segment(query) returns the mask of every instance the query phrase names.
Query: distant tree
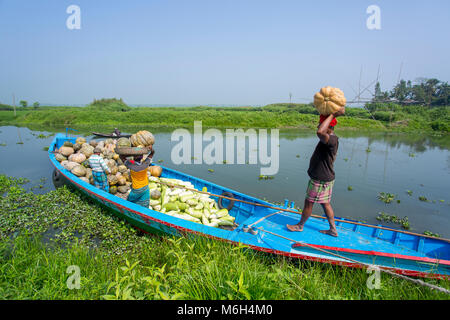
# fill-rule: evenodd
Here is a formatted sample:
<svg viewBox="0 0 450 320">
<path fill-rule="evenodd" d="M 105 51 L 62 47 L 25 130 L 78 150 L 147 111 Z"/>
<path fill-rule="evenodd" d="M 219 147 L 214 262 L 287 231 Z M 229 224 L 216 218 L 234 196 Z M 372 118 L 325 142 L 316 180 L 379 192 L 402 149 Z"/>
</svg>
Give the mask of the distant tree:
<svg viewBox="0 0 450 320">
<path fill-rule="evenodd" d="M 27 107 L 28 103 L 26 102 L 28 101 L 22 100 L 19 102 L 22 107 Z"/>
<path fill-rule="evenodd" d="M 416 102 L 420 104 L 424 104 L 429 106 L 438 104 L 436 102 L 440 100 L 445 101 L 446 98 L 443 96 L 446 90 L 445 86 L 441 88 L 440 82 L 438 79 L 434 79 L 418 78 L 415 85 L 411 89 L 412 93 L 412 97 Z M 438 90 L 443 89 L 445 90 Z"/>
<path fill-rule="evenodd" d="M 373 97 L 372 102 L 384 102 L 388 100 L 389 98 L 389 94 L 388 92 L 384 92 L 381 90 L 381 86 L 379 82 L 377 82 L 375 86 L 375 92 Z"/>
<path fill-rule="evenodd" d="M 449 105 L 450 101 L 450 85 L 446 82 L 442 83 L 440 83 L 437 89 L 437 97 L 435 101 L 433 102 L 437 105 L 442 105 L 444 106 Z"/>
<path fill-rule="evenodd" d="M 38 107 L 40 106 L 39 102 L 34 102 L 33 105 L 34 109 L 40 108 Z"/>
<path fill-rule="evenodd" d="M 411 85 L 411 81 L 406 82 L 405 80 L 401 80 L 391 91 L 390 93 L 390 97 L 396 99 L 398 102 L 402 103 L 407 99 L 411 97 L 412 90 Z"/>
<path fill-rule="evenodd" d="M 383 92 L 379 82 L 376 83 L 374 95 L 372 99 L 372 103 L 368 104 L 374 110 L 381 106 L 390 100 L 394 99 L 401 104 L 408 102 L 418 105 L 437 106 L 448 106 L 450 103 L 450 86 L 447 81 L 446 83 L 434 78 L 426 78 L 423 77 L 414 79 L 414 85 L 409 79 L 408 81 L 402 80 L 388 92 Z"/>
</svg>

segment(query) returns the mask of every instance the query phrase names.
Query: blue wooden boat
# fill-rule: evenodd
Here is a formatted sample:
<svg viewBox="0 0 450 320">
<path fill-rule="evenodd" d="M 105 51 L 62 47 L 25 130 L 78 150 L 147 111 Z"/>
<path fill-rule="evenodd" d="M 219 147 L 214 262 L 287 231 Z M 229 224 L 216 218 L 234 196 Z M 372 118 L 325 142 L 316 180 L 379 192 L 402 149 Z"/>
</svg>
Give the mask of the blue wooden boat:
<svg viewBox="0 0 450 320">
<path fill-rule="evenodd" d="M 450 275 L 450 244 L 447 240 L 406 233 L 400 230 L 391 230 L 380 229 L 381 226 L 352 224 L 353 220 L 338 218 L 342 221 L 336 223 L 340 236 L 336 238 L 317 232 L 328 228 L 327 220 L 311 217 L 302 232 L 289 232 L 285 225 L 299 222 L 300 214 L 285 212 L 240 202 L 236 202 L 230 212 L 236 219 L 238 226 L 234 231 L 211 227 L 174 217 L 131 203 L 97 188 L 81 180 L 67 170 L 56 160 L 53 152 L 67 141 L 75 143 L 75 138 L 57 134 L 49 149 L 49 156 L 57 174 L 66 178 L 70 184 L 98 202 L 110 208 L 120 217 L 125 219 L 135 227 L 150 233 L 163 233 L 177 236 L 194 235 L 225 241 L 235 244 L 242 243 L 255 250 L 297 258 L 352 267 L 363 267 L 368 264 L 380 266 L 405 275 L 448 279 Z M 231 192 L 236 199 L 266 205 L 273 205 L 264 201 L 163 166 L 163 177 L 180 179 L 191 182 L 199 191 L 205 186 L 209 192 L 220 195 L 224 192 Z M 287 201 L 284 206 L 274 206 L 283 209 L 288 207 Z"/>
</svg>

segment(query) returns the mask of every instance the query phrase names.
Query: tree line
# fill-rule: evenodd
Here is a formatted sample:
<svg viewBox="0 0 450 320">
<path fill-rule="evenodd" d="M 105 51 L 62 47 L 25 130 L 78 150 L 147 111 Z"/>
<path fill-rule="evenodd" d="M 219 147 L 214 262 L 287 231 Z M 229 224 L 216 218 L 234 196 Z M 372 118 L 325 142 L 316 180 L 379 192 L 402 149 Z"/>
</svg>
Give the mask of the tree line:
<svg viewBox="0 0 450 320">
<path fill-rule="evenodd" d="M 447 83 L 434 78 L 430 79 L 424 78 L 419 78 L 414 81 L 414 85 L 411 80 L 402 80 L 389 91 L 382 91 L 379 81 L 375 84 L 375 90 L 372 102 L 393 102 L 403 104 L 435 106 L 445 106 L 449 105 L 450 99 L 450 85 Z"/>
</svg>

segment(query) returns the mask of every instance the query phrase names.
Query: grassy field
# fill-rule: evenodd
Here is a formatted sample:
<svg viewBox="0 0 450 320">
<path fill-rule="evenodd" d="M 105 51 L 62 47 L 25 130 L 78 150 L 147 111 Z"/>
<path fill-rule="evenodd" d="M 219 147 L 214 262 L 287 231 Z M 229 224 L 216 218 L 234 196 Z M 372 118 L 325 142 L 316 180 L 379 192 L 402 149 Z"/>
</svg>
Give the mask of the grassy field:
<svg viewBox="0 0 450 320">
<path fill-rule="evenodd" d="M 28 108 L 20 110 L 15 118 L 11 110 L 0 110 L 0 125 L 12 124 L 16 125 L 39 124 L 49 126 L 84 126 L 109 125 L 113 127 L 121 125 L 135 126 L 144 125 L 154 127 L 192 127 L 194 120 L 201 120 L 204 127 L 229 128 L 316 128 L 318 121 L 318 113 L 312 105 L 288 104 L 276 104 L 259 107 L 162 107 L 155 108 L 141 107 L 132 108 L 127 106 L 122 102 L 109 99 L 105 104 L 94 103 L 86 107 L 39 107 L 38 109 Z M 450 107 L 438 107 L 430 108 L 419 106 L 375 105 L 370 107 L 371 111 L 361 108 L 347 108 L 346 116 L 338 118 L 338 128 L 343 129 L 362 130 L 397 131 L 450 132 Z"/>
<path fill-rule="evenodd" d="M 259 253 L 225 243 L 201 238 L 192 239 L 163 236 L 141 235 L 134 229 L 82 195 L 65 188 L 38 195 L 26 191 L 26 181 L 0 175 L 0 192 L 3 196 L 0 200 L 0 299 L 448 299 L 447 295 L 386 275 L 382 275 L 380 290 L 369 290 L 366 285 L 368 274 L 363 269 L 352 269 Z M 68 289 L 67 284 L 68 277 L 67 268 L 72 265 L 79 266 L 81 279 L 80 289 Z M 450 288 L 449 281 L 427 280 L 427 282 Z"/>
</svg>

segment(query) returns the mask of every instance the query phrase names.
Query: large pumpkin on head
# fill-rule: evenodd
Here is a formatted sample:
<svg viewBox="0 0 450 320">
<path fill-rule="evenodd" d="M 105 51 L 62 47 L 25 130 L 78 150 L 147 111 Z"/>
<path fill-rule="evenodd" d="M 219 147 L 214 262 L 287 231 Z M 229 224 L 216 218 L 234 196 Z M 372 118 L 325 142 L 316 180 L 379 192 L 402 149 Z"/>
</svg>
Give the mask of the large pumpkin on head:
<svg viewBox="0 0 450 320">
<path fill-rule="evenodd" d="M 137 133 L 132 135 L 130 139 L 132 146 L 136 147 L 141 146 L 148 147 L 153 145 L 155 141 L 155 139 L 152 133 L 148 131 L 142 130 L 143 131 L 138 131 Z"/>
<path fill-rule="evenodd" d="M 346 103 L 346 99 L 342 90 L 328 86 L 322 88 L 319 92 L 315 94 L 314 99 L 314 105 L 321 115 L 329 115 L 338 111 L 342 107 L 344 107 Z"/>
</svg>

